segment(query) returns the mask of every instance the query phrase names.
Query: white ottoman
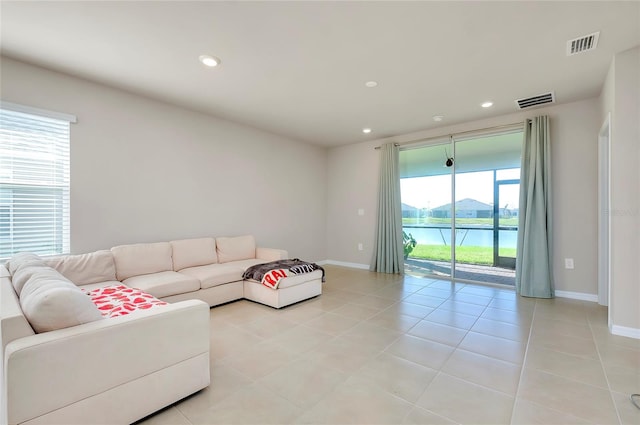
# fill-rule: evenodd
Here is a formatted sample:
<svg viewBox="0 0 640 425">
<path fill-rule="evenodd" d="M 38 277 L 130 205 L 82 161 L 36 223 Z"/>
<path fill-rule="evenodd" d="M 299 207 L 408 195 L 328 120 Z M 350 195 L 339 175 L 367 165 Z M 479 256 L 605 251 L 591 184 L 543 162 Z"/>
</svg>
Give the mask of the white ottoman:
<svg viewBox="0 0 640 425">
<path fill-rule="evenodd" d="M 244 286 L 244 298 L 276 308 L 280 308 L 301 301 L 320 295 L 322 292 L 322 270 L 316 270 L 312 272 L 283 278 L 278 285 L 278 289 L 273 289 L 266 286 L 255 280 L 245 280 L 243 284 Z"/>
</svg>

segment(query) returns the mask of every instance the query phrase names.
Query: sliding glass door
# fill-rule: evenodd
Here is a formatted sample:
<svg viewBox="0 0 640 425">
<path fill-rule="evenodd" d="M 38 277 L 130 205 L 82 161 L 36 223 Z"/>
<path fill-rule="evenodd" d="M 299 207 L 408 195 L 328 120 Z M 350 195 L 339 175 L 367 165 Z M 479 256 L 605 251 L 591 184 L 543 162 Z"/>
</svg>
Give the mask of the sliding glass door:
<svg viewBox="0 0 640 425">
<path fill-rule="evenodd" d="M 451 151 L 449 138 L 436 141 L 432 145 L 400 151 L 400 165 L 403 226 L 405 237 L 405 269 L 408 273 L 416 275 L 452 276 L 451 259 L 452 224 L 450 209 L 452 189 L 452 168 L 446 167 L 445 162 Z M 412 247 L 414 240 L 416 245 Z"/>
<path fill-rule="evenodd" d="M 407 273 L 412 274 L 450 277 L 459 280 L 477 281 L 513 285 L 515 281 L 515 261 L 517 233 L 520 155 L 522 140 L 522 130 L 512 130 L 507 132 L 469 137 L 452 136 L 447 140 L 437 140 L 423 146 L 403 149 L 400 154 L 401 184 L 403 208 L 403 226 L 408 242 L 405 251 Z M 412 240 L 417 244 L 411 250 Z"/>
</svg>

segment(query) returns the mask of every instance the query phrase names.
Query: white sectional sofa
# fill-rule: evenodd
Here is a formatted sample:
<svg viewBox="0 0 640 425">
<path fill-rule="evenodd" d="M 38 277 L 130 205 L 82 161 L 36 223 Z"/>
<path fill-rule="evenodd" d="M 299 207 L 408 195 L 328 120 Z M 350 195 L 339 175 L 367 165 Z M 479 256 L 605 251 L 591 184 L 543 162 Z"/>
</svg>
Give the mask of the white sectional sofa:
<svg viewBox="0 0 640 425">
<path fill-rule="evenodd" d="M 0 265 L 0 333 L 3 359 L 0 416 L 1 424 L 127 424 L 142 418 L 209 385 L 210 321 L 209 306 L 198 299 L 169 304 L 123 316 L 104 319 L 81 302 L 76 306 L 76 301 L 91 299 L 63 278 L 49 274 L 40 291 L 31 291 L 31 300 L 25 300 L 18 297 L 6 267 Z M 55 279 L 60 279 L 60 286 L 55 287 Z M 22 292 L 29 290 L 28 282 Z"/>
<path fill-rule="evenodd" d="M 278 308 L 319 295 L 322 290 L 322 272 L 318 270 L 307 274 L 288 277 L 282 280 L 277 290 L 270 289 L 255 280 L 243 280 L 244 271 L 251 266 L 287 258 L 289 252 L 279 249 L 258 247 L 252 235 L 233 237 L 212 237 L 177 240 L 165 242 L 125 245 L 113 247 L 110 251 L 98 251 L 94 253 L 59 257 L 48 259 L 46 263 L 75 283 L 89 289 L 116 283 L 138 288 L 160 299 L 171 303 L 191 299 L 200 299 L 213 306 L 244 298 Z M 95 271 L 90 279 L 79 275 L 79 271 Z"/>
<path fill-rule="evenodd" d="M 210 384 L 209 365 L 210 336 L 209 331 L 209 307 L 243 298 L 278 308 L 322 294 L 322 271 L 283 278 L 276 291 L 252 280 L 243 280 L 242 274 L 249 266 L 287 258 L 287 251 L 256 247 L 253 235 L 229 238 L 198 238 L 155 243 L 124 245 L 86 254 L 46 258 L 28 257 L 11 259 L 6 266 L 0 266 L 0 337 L 2 344 L 2 413 L 0 423 L 18 424 L 23 423 L 131 423 Z M 157 305 L 122 316 L 105 318 L 87 295 L 115 288 L 136 288 L 156 298 Z"/>
</svg>

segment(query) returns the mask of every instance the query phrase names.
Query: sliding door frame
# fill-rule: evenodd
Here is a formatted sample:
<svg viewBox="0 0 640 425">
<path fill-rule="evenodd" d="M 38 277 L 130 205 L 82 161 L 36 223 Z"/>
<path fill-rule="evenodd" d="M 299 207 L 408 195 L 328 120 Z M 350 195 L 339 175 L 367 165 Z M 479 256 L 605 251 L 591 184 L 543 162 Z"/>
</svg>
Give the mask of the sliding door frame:
<svg viewBox="0 0 640 425">
<path fill-rule="evenodd" d="M 493 246 L 494 250 L 493 254 L 494 258 L 494 266 L 503 267 L 515 270 L 516 264 L 516 259 L 511 257 L 502 257 L 499 255 L 500 241 L 499 234 L 500 230 L 500 223 L 499 225 L 500 215 L 499 190 L 502 185 L 520 185 L 520 179 L 496 180 L 496 172 L 494 169 L 494 195 L 493 218 Z"/>
<path fill-rule="evenodd" d="M 491 286 L 504 287 L 507 285 L 489 282 L 480 282 L 456 277 L 456 203 L 455 199 L 456 193 L 456 177 L 457 173 L 456 162 L 456 148 L 457 142 L 478 138 L 486 136 L 506 134 L 514 132 L 522 132 L 524 129 L 524 123 L 516 123 L 475 130 L 466 131 L 440 136 L 427 138 L 414 141 L 396 144 L 402 150 L 406 150 L 424 147 L 449 146 L 451 150 L 451 156 L 445 159 L 452 158 L 453 162 L 450 173 L 451 183 L 451 207 L 450 242 L 451 255 L 450 268 L 451 272 L 449 276 L 435 276 L 442 279 L 448 278 L 451 282 L 474 283 L 479 283 Z M 498 248 L 496 238 L 496 218 L 500 213 L 496 214 L 495 209 L 500 207 L 494 202 L 494 266 L 498 266 L 496 259 Z M 502 180 L 501 183 L 508 184 L 512 184 L 519 183 L 519 179 Z M 498 190 L 498 183 L 495 178 L 495 171 L 494 173 L 494 201 L 496 198 L 495 190 Z M 448 143 L 442 143 L 448 137 Z"/>
</svg>

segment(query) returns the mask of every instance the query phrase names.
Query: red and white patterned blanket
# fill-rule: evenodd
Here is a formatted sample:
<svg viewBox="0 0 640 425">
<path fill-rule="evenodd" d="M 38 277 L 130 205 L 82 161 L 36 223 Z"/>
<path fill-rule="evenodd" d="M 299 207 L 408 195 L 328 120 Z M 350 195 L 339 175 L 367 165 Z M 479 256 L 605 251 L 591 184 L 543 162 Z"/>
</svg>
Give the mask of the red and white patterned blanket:
<svg viewBox="0 0 640 425">
<path fill-rule="evenodd" d="M 307 262 L 296 258 L 294 259 L 286 259 L 255 265 L 248 268 L 243 274 L 243 278 L 259 281 L 264 285 L 273 289 L 277 289 L 280 281 L 286 277 L 305 273 L 310 273 L 316 270 L 322 270 L 322 280 L 324 283 L 324 269 L 316 264 Z"/>
<path fill-rule="evenodd" d="M 117 285 L 99 288 L 89 291 L 85 291 L 96 305 L 104 317 L 115 317 L 129 314 L 138 310 L 145 310 L 159 306 L 167 305 L 167 303 L 156 298 L 149 294 L 137 289 L 128 287 L 124 285 Z"/>
<path fill-rule="evenodd" d="M 277 289 L 278 286 L 281 280 L 289 275 L 287 269 L 275 269 L 269 271 L 265 273 L 261 280 L 262 284 L 273 289 Z"/>
</svg>

